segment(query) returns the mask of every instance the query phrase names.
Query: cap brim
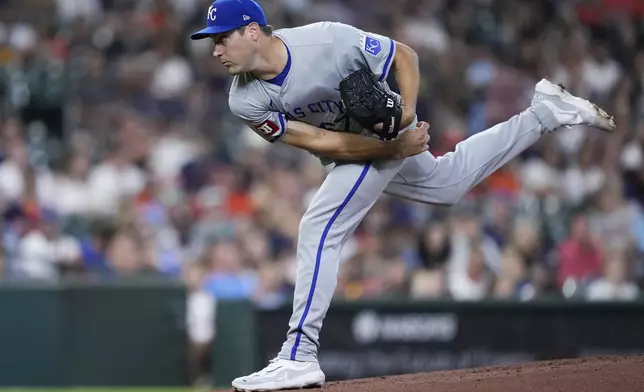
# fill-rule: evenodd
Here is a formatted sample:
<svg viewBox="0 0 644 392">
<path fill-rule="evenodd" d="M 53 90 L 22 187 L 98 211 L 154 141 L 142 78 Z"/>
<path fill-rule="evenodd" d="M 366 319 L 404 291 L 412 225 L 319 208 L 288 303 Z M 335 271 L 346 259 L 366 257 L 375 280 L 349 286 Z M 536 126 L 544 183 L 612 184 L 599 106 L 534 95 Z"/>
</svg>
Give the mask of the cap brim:
<svg viewBox="0 0 644 392">
<path fill-rule="evenodd" d="M 192 34 L 191 37 L 192 40 L 198 40 L 206 38 L 210 36 L 227 32 L 235 29 L 239 27 L 233 26 L 210 26 L 212 27 L 207 27 L 199 31 Z"/>
</svg>

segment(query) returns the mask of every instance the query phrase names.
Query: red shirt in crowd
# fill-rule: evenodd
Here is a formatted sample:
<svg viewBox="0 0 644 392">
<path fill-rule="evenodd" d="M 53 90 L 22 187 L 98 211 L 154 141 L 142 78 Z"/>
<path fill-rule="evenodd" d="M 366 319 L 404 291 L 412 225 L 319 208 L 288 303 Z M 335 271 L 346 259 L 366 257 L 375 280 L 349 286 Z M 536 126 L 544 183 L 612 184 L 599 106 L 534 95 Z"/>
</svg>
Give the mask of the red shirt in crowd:
<svg viewBox="0 0 644 392">
<path fill-rule="evenodd" d="M 611 14 L 618 13 L 637 17 L 644 18 L 644 0 L 598 0 L 580 4 L 577 8 L 577 13 L 580 20 L 583 24 L 596 26 L 602 24 L 606 16 Z"/>
<path fill-rule="evenodd" d="M 559 268 L 557 280 L 560 287 L 566 279 L 571 277 L 581 279 L 601 275 L 603 269 L 601 251 L 599 246 L 591 242 L 583 243 L 573 238 L 562 244 L 559 250 Z"/>
</svg>

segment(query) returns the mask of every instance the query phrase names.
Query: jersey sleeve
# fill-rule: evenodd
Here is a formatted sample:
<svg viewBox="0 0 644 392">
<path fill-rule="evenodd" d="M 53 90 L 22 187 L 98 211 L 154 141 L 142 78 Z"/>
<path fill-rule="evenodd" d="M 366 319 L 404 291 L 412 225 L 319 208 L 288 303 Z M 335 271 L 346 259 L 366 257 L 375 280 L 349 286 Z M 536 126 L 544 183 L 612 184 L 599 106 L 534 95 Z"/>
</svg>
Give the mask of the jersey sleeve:
<svg viewBox="0 0 644 392">
<path fill-rule="evenodd" d="M 286 132 L 286 118 L 282 113 L 276 112 L 263 107 L 259 102 L 231 95 L 229 98 L 229 106 L 232 113 L 240 119 L 259 135 L 269 142 L 273 143 L 281 138 Z"/>
<path fill-rule="evenodd" d="M 385 81 L 391 68 L 396 49 L 395 41 L 388 37 L 381 35 L 364 31 L 352 26 L 340 23 L 333 23 L 331 27 L 334 39 L 333 47 L 338 67 L 343 72 L 350 73 L 359 69 L 368 67 L 374 75 L 378 77 L 379 81 Z"/>
</svg>

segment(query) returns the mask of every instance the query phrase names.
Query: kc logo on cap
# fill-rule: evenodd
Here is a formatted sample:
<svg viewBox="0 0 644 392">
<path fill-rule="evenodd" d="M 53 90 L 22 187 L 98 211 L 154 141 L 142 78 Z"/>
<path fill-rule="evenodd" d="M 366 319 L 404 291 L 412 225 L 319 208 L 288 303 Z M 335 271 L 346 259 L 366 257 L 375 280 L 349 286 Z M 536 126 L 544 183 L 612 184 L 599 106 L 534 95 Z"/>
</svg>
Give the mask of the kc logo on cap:
<svg viewBox="0 0 644 392">
<path fill-rule="evenodd" d="M 267 25 L 266 17 L 262 9 L 256 1 L 252 0 L 214 0 L 211 4 L 206 13 L 206 27 L 203 29 L 191 35 L 191 39 L 202 39 L 234 30 L 254 22 L 261 26 Z"/>
<path fill-rule="evenodd" d="M 216 14 L 217 8 L 213 7 L 215 6 L 210 6 L 210 8 L 208 10 L 207 18 L 212 21 L 214 22 L 216 18 Z"/>
</svg>

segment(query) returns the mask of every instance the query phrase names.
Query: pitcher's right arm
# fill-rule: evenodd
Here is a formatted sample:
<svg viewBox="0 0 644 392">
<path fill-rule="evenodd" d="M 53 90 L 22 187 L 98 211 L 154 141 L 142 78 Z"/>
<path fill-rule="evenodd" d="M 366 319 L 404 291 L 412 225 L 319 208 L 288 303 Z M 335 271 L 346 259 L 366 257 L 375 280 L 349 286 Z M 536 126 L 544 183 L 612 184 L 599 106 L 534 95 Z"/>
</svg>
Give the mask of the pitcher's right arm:
<svg viewBox="0 0 644 392">
<path fill-rule="evenodd" d="M 347 161 L 357 161 L 387 159 L 399 159 L 418 154 L 428 150 L 428 123 L 419 123 L 416 129 L 403 133 L 399 138 L 389 141 L 382 141 L 377 138 L 342 132 L 336 132 L 323 129 L 298 121 L 287 121 L 286 132 L 280 140 L 289 145 L 306 150 L 320 156 Z"/>
<path fill-rule="evenodd" d="M 429 139 L 427 132 L 429 126 L 425 123 L 419 123 L 416 129 L 404 133 L 397 139 L 389 141 L 382 141 L 376 138 L 349 133 L 330 131 L 299 121 L 289 120 L 281 113 L 269 110 L 247 96 L 243 97 L 229 96 L 229 105 L 232 112 L 258 134 L 270 143 L 279 141 L 297 148 L 305 150 L 322 157 L 347 161 L 358 161 L 388 159 L 398 159 L 418 154 L 427 150 L 427 143 Z"/>
</svg>

